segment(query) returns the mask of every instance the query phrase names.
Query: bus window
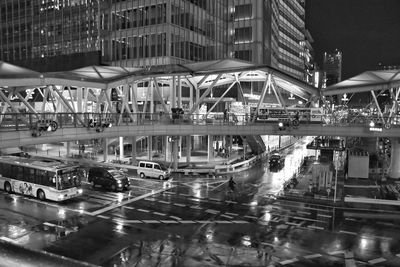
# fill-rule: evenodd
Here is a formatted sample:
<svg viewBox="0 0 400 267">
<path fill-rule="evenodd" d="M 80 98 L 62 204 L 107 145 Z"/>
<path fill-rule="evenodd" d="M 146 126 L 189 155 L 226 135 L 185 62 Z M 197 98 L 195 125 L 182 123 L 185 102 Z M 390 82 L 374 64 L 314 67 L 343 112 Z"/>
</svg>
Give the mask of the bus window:
<svg viewBox="0 0 400 267">
<path fill-rule="evenodd" d="M 31 182 L 35 182 L 35 170 L 31 168 L 27 167 L 25 167 L 24 170 L 24 176 L 26 181 Z"/>
<path fill-rule="evenodd" d="M 21 166 L 14 166 L 14 171 L 15 169 L 16 176 L 15 178 L 19 180 L 24 180 L 24 171 L 23 173 L 24 168 Z"/>
</svg>

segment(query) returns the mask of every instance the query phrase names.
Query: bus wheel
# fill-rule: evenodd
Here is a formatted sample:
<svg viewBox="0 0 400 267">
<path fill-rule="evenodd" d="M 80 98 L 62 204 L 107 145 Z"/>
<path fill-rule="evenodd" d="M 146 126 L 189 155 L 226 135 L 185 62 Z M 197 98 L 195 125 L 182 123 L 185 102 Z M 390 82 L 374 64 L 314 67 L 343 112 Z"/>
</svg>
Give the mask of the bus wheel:
<svg viewBox="0 0 400 267">
<path fill-rule="evenodd" d="M 46 199 L 45 194 L 40 188 L 37 192 L 37 198 L 39 198 L 41 200 L 45 200 Z"/>
<path fill-rule="evenodd" d="M 160 180 L 164 180 L 164 176 L 162 175 L 160 175 L 159 178 Z"/>
<path fill-rule="evenodd" d="M 10 183 L 9 182 L 5 182 L 4 187 L 4 189 L 7 193 L 11 193 L 12 192 Z"/>
<path fill-rule="evenodd" d="M 140 173 L 140 178 L 145 178 L 145 174 L 144 173 Z"/>
</svg>

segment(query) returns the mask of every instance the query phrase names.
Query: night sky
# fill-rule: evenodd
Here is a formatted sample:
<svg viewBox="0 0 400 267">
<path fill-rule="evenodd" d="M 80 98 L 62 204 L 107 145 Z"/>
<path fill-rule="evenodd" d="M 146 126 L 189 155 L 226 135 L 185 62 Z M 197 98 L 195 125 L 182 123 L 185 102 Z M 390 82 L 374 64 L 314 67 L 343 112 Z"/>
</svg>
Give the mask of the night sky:
<svg viewBox="0 0 400 267">
<path fill-rule="evenodd" d="M 330 52 L 337 48 L 343 52 L 342 80 L 349 78 L 368 70 L 376 70 L 379 63 L 386 65 L 400 65 L 400 0 L 306 0 L 306 27 L 310 32 L 314 40 L 313 46 L 315 51 L 315 57 L 319 66 L 322 67 L 322 56 L 325 51 Z"/>
</svg>

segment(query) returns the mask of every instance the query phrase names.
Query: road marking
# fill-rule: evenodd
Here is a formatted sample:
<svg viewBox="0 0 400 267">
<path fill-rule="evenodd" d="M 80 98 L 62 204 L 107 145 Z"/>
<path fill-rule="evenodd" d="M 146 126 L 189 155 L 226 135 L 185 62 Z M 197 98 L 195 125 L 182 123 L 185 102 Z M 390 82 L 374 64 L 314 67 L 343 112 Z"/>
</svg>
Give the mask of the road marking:
<svg viewBox="0 0 400 267">
<path fill-rule="evenodd" d="M 168 223 L 172 224 L 176 224 L 180 222 L 178 222 L 173 220 L 160 220 L 160 222 L 168 224 Z"/>
<path fill-rule="evenodd" d="M 234 201 L 225 200 L 226 203 L 237 204 L 237 203 L 238 202 Z"/>
<path fill-rule="evenodd" d="M 177 220 L 182 220 L 180 217 L 172 216 L 173 215 L 169 216 L 171 218 Z"/>
<path fill-rule="evenodd" d="M 213 222 L 220 224 L 230 224 L 233 222 L 230 221 L 220 220 L 216 220 Z"/>
<path fill-rule="evenodd" d="M 197 209 L 201 210 L 202 208 L 196 205 L 192 206 L 189 207 L 193 209 Z"/>
<path fill-rule="evenodd" d="M 249 222 L 248 221 L 240 220 L 233 220 L 230 222 L 240 224 L 248 224 Z"/>
<path fill-rule="evenodd" d="M 123 206 L 123 208 L 133 210 L 137 209 L 136 208 L 128 206 Z"/>
<path fill-rule="evenodd" d="M 304 256 L 305 259 L 311 259 L 319 257 L 323 257 L 322 256 L 321 254 L 314 254 L 310 255 Z"/>
<path fill-rule="evenodd" d="M 301 217 L 295 216 L 291 218 L 301 220 L 303 220 L 317 222 L 326 223 L 328 222 L 324 221 L 313 219 Z M 289 217 L 291 217 L 290 215 Z"/>
<path fill-rule="evenodd" d="M 329 215 L 321 214 L 317 214 L 317 216 L 326 217 L 326 218 L 330 218 L 333 216 Z"/>
<path fill-rule="evenodd" d="M 162 216 L 166 216 L 166 214 L 158 212 L 154 212 L 152 213 L 158 215 Z"/>
<path fill-rule="evenodd" d="M 239 215 L 235 213 L 225 212 L 225 214 L 233 216 L 237 216 Z"/>
<path fill-rule="evenodd" d="M 368 261 L 369 264 L 375 264 L 380 263 L 385 261 L 387 260 L 381 257 L 379 258 L 378 258 L 371 260 Z"/>
<path fill-rule="evenodd" d="M 145 198 L 145 200 L 150 201 L 156 201 L 156 199 L 154 198 Z"/>
<path fill-rule="evenodd" d="M 97 217 L 105 219 L 109 219 L 110 217 L 109 216 L 99 215 Z"/>
<path fill-rule="evenodd" d="M 211 209 L 208 209 L 204 211 L 208 213 L 216 214 L 221 213 L 219 211 Z"/>
<path fill-rule="evenodd" d="M 343 230 L 340 230 L 339 233 L 349 234 L 353 235 L 357 235 L 357 233 Z"/>
<path fill-rule="evenodd" d="M 163 221 L 153 220 L 142 220 L 142 222 L 147 223 L 160 223 Z"/>
<path fill-rule="evenodd" d="M 158 194 L 170 189 L 171 189 L 176 186 L 171 186 L 171 187 L 164 189 L 162 189 L 152 192 L 146 194 L 138 197 L 127 200 L 111 206 L 103 208 L 93 212 L 89 213 L 90 215 L 95 216 L 106 212 L 125 205 L 139 200 L 144 199 L 150 196 Z"/>
<path fill-rule="evenodd" d="M 185 207 L 187 205 L 178 203 L 173 203 L 173 205 L 181 207 Z"/>
<path fill-rule="evenodd" d="M 149 210 L 141 209 L 137 209 L 137 211 L 146 212 L 146 213 L 151 212 Z"/>
<path fill-rule="evenodd" d="M 171 204 L 171 202 L 170 202 L 159 200 L 158 202 L 165 204 Z"/>
<path fill-rule="evenodd" d="M 339 251 L 328 252 L 329 255 L 335 255 L 342 254 L 345 252 L 343 250 L 339 250 Z"/>
<path fill-rule="evenodd" d="M 299 224 L 291 222 L 285 222 L 285 224 L 293 226 L 299 226 Z"/>
<path fill-rule="evenodd" d="M 293 259 L 287 260 L 279 262 L 279 264 L 284 265 L 285 265 L 297 262 L 299 260 L 295 258 Z"/>
<path fill-rule="evenodd" d="M 179 223 L 186 224 L 193 223 L 197 223 L 195 221 L 189 220 L 180 220 Z"/>
<path fill-rule="evenodd" d="M 276 247 L 277 245 L 270 243 L 265 242 L 261 242 L 261 244 L 269 246 Z"/>
<path fill-rule="evenodd" d="M 321 230 L 324 230 L 324 228 L 322 227 L 310 225 L 308 226 L 306 227 L 308 228 Z"/>
<path fill-rule="evenodd" d="M 208 223 L 212 223 L 214 221 L 200 220 L 195 221 L 198 223 L 204 224 Z"/>
<path fill-rule="evenodd" d="M 183 196 L 190 196 L 192 195 L 181 193 L 178 195 Z"/>
<path fill-rule="evenodd" d="M 224 217 L 229 219 L 233 219 L 233 217 L 231 216 L 227 216 L 229 215 L 222 214 L 221 217 Z"/>
<path fill-rule="evenodd" d="M 42 224 L 50 227 L 65 228 L 64 226 L 57 225 L 52 223 L 46 222 L 45 222 Z"/>
</svg>

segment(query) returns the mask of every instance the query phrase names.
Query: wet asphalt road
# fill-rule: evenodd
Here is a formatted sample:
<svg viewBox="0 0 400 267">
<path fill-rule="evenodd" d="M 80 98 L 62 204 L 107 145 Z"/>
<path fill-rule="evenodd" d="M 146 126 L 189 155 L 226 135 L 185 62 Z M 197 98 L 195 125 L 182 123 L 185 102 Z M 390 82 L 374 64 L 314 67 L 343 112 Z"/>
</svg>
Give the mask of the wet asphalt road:
<svg viewBox="0 0 400 267">
<path fill-rule="evenodd" d="M 132 177 L 130 191 L 112 192 L 99 188 L 93 189 L 85 184 L 83 196 L 63 203 L 44 202 L 22 196 L 0 192 L 0 239 L 38 250 L 42 250 L 81 261 L 104 266 L 347 266 L 368 266 L 400 266 L 400 228 L 396 221 L 385 221 L 377 219 L 361 220 L 342 217 L 342 211 L 330 207 L 271 198 L 270 195 L 276 194 L 282 189 L 283 183 L 296 173 L 303 157 L 311 153 L 304 149 L 306 142 L 286 150 L 285 168 L 276 172 L 269 172 L 267 164 L 261 164 L 245 172 L 234 174 L 238 189 L 232 194 L 227 191 L 227 177 L 208 178 L 202 177 L 187 177 L 165 182 L 151 179 L 143 180 Z"/>
</svg>

